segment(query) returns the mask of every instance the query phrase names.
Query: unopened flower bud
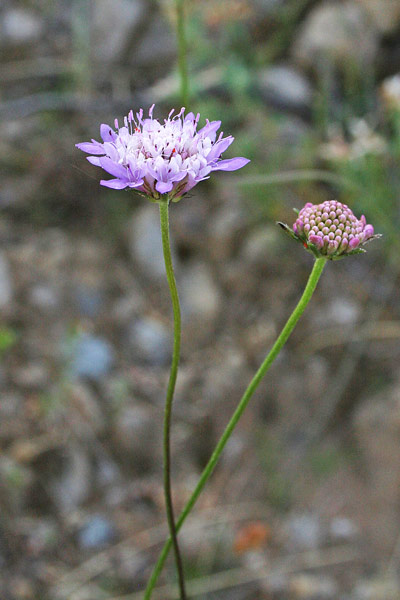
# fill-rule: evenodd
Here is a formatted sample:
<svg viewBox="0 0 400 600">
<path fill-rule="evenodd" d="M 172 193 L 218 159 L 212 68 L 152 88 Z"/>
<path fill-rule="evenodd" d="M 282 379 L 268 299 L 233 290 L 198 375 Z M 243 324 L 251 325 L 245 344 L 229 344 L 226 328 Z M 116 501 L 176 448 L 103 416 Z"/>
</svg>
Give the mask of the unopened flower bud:
<svg viewBox="0 0 400 600">
<path fill-rule="evenodd" d="M 281 223 L 280 224 L 293 238 L 301 242 L 303 246 L 317 257 L 325 256 L 330 259 L 336 259 L 346 255 L 364 252 L 361 247 L 368 241 L 381 236 L 374 234 L 374 227 L 367 223 L 364 215 L 357 219 L 349 207 L 337 201 L 333 200 L 316 205 L 308 203 L 300 210 L 292 229 Z"/>
</svg>

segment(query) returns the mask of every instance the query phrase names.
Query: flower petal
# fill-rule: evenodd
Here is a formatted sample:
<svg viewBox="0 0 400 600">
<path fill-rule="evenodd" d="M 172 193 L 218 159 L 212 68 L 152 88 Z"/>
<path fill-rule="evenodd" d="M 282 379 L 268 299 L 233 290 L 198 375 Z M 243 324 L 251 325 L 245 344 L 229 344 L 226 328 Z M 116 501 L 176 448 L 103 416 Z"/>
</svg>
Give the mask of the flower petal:
<svg viewBox="0 0 400 600">
<path fill-rule="evenodd" d="M 100 162 L 100 158 L 95 156 L 89 156 L 85 158 L 92 164 L 96 166 L 101 166 Z"/>
<path fill-rule="evenodd" d="M 114 141 L 117 137 L 117 135 L 109 125 L 105 124 L 101 124 L 100 129 L 100 134 L 104 142 L 110 142 Z"/>
<path fill-rule="evenodd" d="M 128 185 L 131 188 L 141 187 L 145 181 L 142 179 L 135 182 L 129 182 Z"/>
<path fill-rule="evenodd" d="M 109 142 L 105 142 L 104 145 L 104 149 L 105 153 L 112 161 L 117 162 L 118 162 L 119 158 L 120 158 L 117 150 L 114 144 Z"/>
<path fill-rule="evenodd" d="M 118 179 L 112 179 L 110 180 L 101 180 L 100 183 L 101 185 L 114 189 L 123 189 L 127 187 L 129 182 L 125 182 Z"/>
<path fill-rule="evenodd" d="M 199 135 L 202 135 L 202 137 L 209 137 L 213 136 L 215 140 L 215 134 L 220 127 L 221 125 L 221 121 L 213 121 L 208 123 L 201 129 L 198 132 Z"/>
<path fill-rule="evenodd" d="M 100 155 L 104 155 L 105 153 L 104 148 L 103 150 L 102 144 L 98 143 L 84 142 L 83 143 L 79 143 L 75 145 L 77 148 L 83 151 L 91 154 Z"/>
<path fill-rule="evenodd" d="M 173 183 L 171 181 L 167 182 L 158 181 L 155 186 L 156 190 L 160 193 L 162 194 L 167 193 L 171 191 L 173 187 Z"/>
<path fill-rule="evenodd" d="M 222 139 L 214 144 L 211 149 L 207 156 L 207 162 L 210 162 L 220 157 L 223 152 L 231 145 L 234 140 L 233 136 L 229 136 L 229 137 Z"/>
<path fill-rule="evenodd" d="M 215 167 L 213 167 L 213 171 L 217 170 L 230 171 L 234 171 L 239 169 L 243 167 L 251 161 L 243 157 L 237 157 L 230 159 L 222 160 L 217 163 Z"/>
<path fill-rule="evenodd" d="M 114 162 L 108 157 L 101 157 L 100 160 L 100 164 L 103 169 L 112 175 L 120 179 L 128 181 L 128 175 L 126 169 L 120 165 Z"/>
<path fill-rule="evenodd" d="M 173 182 L 178 182 L 185 178 L 187 174 L 186 171 L 182 171 L 178 173 L 177 173 L 174 175 L 169 174 L 169 180 Z"/>
</svg>

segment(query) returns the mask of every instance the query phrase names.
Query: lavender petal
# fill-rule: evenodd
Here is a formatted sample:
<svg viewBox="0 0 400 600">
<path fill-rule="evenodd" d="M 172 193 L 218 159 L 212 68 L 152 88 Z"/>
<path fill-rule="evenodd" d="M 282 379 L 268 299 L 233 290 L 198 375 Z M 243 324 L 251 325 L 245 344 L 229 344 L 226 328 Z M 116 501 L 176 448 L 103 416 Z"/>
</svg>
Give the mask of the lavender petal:
<svg viewBox="0 0 400 600">
<path fill-rule="evenodd" d="M 128 186 L 128 182 L 119 180 L 120 179 L 112 179 L 110 180 L 101 180 L 100 183 L 103 186 L 108 187 L 114 189 L 118 189 L 118 190 L 126 188 Z"/>
<path fill-rule="evenodd" d="M 215 165 L 212 170 L 214 171 L 218 170 L 229 171 L 234 171 L 239 169 L 243 167 L 251 161 L 243 157 L 238 157 L 230 159 L 222 160 Z"/>
<path fill-rule="evenodd" d="M 235 139 L 231 136 L 228 137 L 223 139 L 215 143 L 207 156 L 207 161 L 210 162 L 220 157 L 223 152 L 231 145 L 234 140 Z"/>
<path fill-rule="evenodd" d="M 96 166 L 101 166 L 100 162 L 100 158 L 99 158 L 96 156 L 89 156 L 85 158 L 92 164 Z"/>
<path fill-rule="evenodd" d="M 158 181 L 155 186 L 156 190 L 160 193 L 162 194 L 167 193 L 171 191 L 173 187 L 173 183 L 169 181 L 170 182 L 166 182 Z"/>
<path fill-rule="evenodd" d="M 100 129 L 100 134 L 104 142 L 113 142 L 117 137 L 117 135 L 109 125 L 105 124 L 101 124 Z"/>
<path fill-rule="evenodd" d="M 218 130 L 221 126 L 221 121 L 213 121 L 208 123 L 202 128 L 197 133 L 203 137 L 207 137 L 212 138 L 213 135 L 215 140 L 215 135 Z"/>
<path fill-rule="evenodd" d="M 127 172 L 125 168 L 118 164 L 117 164 L 107 157 L 101 157 L 100 160 L 100 164 L 103 169 L 112 175 L 120 179 L 124 180 L 128 180 Z"/>
<path fill-rule="evenodd" d="M 105 153 L 101 143 L 82 142 L 84 143 L 79 143 L 75 145 L 77 148 L 83 151 L 91 154 L 100 155 L 104 155 Z"/>
</svg>

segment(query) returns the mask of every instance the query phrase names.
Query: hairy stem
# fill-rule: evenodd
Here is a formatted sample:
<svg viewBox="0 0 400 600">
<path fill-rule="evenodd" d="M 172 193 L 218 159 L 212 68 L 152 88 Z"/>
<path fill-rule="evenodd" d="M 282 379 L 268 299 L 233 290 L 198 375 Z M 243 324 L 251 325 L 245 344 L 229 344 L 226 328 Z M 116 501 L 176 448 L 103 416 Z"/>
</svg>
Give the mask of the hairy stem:
<svg viewBox="0 0 400 600">
<path fill-rule="evenodd" d="M 188 108 L 189 100 L 189 83 L 187 63 L 187 45 L 185 29 L 185 0 L 175 0 L 176 4 L 177 24 L 178 59 L 178 66 L 180 81 L 180 90 L 182 105 Z"/>
<path fill-rule="evenodd" d="M 223 433 L 190 498 L 179 517 L 176 526 L 176 532 L 180 529 L 196 502 L 215 467 L 225 446 L 250 400 L 264 376 L 286 342 L 309 302 L 312 296 L 326 263 L 326 259 L 324 257 L 316 259 L 303 294 L 270 351 L 257 371 L 243 395 L 232 417 Z M 145 591 L 144 600 L 149 600 L 155 585 L 160 574 L 173 542 L 170 537 L 165 543 L 151 576 Z"/>
<path fill-rule="evenodd" d="M 171 543 L 174 551 L 181 600 L 186 600 L 185 586 L 182 562 L 178 543 L 177 536 L 172 499 L 171 484 L 170 430 L 171 426 L 172 406 L 180 356 L 181 324 L 181 318 L 179 298 L 173 268 L 169 235 L 169 217 L 168 213 L 169 205 L 169 200 L 163 200 L 159 202 L 161 234 L 166 273 L 172 302 L 174 319 L 174 333 L 173 354 L 167 390 L 165 406 L 163 436 L 164 480 L 164 491 L 167 517 Z"/>
</svg>

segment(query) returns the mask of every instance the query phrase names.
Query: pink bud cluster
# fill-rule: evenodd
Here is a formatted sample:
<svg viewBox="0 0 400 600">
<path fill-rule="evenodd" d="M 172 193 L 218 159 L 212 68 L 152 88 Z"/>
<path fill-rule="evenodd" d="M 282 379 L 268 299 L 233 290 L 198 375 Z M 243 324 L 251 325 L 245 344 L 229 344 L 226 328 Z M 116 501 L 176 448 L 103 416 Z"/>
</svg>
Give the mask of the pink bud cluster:
<svg viewBox="0 0 400 600">
<path fill-rule="evenodd" d="M 367 224 L 364 215 L 358 220 L 348 206 L 337 201 L 333 200 L 316 205 L 308 203 L 301 209 L 293 226 L 293 231 L 297 238 L 303 241 L 304 245 L 320 255 L 331 257 L 352 253 L 367 241 L 374 236 L 374 229 L 372 225 Z"/>
</svg>

